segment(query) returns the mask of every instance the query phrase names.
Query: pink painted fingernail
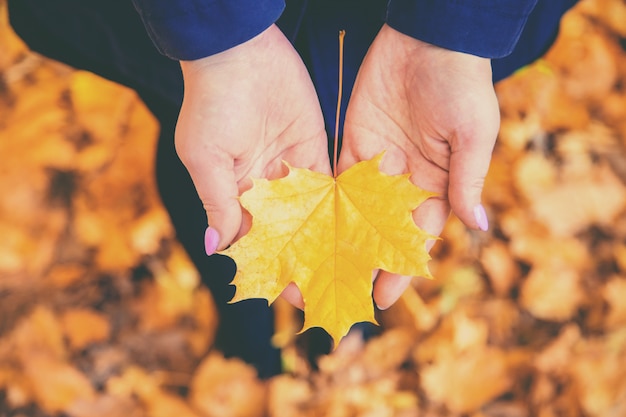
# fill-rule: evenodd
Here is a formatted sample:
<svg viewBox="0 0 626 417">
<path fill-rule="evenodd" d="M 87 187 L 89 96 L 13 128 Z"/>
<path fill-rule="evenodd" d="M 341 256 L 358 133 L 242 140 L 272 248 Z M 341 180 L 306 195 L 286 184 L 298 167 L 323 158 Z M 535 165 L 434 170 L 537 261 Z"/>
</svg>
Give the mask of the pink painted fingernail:
<svg viewBox="0 0 626 417">
<path fill-rule="evenodd" d="M 485 209 L 482 204 L 479 204 L 474 207 L 473 211 L 476 222 L 480 230 L 485 231 L 489 230 L 489 225 L 488 220 Z"/>
<path fill-rule="evenodd" d="M 208 256 L 212 255 L 216 252 L 219 241 L 219 233 L 214 229 L 210 227 L 206 229 L 204 242 L 205 244 L 205 250 Z"/>
</svg>

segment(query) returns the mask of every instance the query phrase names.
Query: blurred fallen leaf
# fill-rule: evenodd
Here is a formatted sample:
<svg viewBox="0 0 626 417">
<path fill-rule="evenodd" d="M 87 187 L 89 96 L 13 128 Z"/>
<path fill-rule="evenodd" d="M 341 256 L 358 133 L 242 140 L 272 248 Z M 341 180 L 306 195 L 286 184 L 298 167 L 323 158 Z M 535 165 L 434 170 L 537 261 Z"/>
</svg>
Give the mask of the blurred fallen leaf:
<svg viewBox="0 0 626 417">
<path fill-rule="evenodd" d="M 267 393 L 264 384 L 258 380 L 255 369 L 238 359 L 227 359 L 215 352 L 208 355 L 197 368 L 190 386 L 190 402 L 201 415 L 208 417 L 261 417 L 265 415 Z"/>
<path fill-rule="evenodd" d="M 135 396 L 139 399 L 145 408 L 149 417 L 169 417 L 173 416 L 182 417 L 200 417 L 182 398 L 174 394 L 168 392 L 161 387 L 163 381 L 156 376 L 148 373 L 139 367 L 131 366 L 124 370 L 122 374 L 112 378 L 107 381 L 106 391 L 110 395 L 123 398 L 131 398 Z"/>
<path fill-rule="evenodd" d="M 307 411 L 307 406 L 314 394 L 313 388 L 309 382 L 305 380 L 295 378 L 286 374 L 283 374 L 271 379 L 268 386 L 268 413 L 273 417 L 306 417 L 313 416 L 313 412 Z"/>
<path fill-rule="evenodd" d="M 14 348 L 14 353 L 20 357 L 22 363 L 27 363 L 31 355 L 35 353 L 41 353 L 61 361 L 67 357 L 67 352 L 63 337 L 62 327 L 60 322 L 56 315 L 49 309 L 43 306 L 37 306 L 29 315 L 21 319 L 9 336 L 8 341 Z"/>
<path fill-rule="evenodd" d="M 603 225 L 609 225 L 621 211 L 626 201 L 626 189 L 619 179 L 608 169 L 596 170 L 595 178 L 564 183 L 546 193 L 535 195 L 531 207 L 532 211 L 538 220 L 556 236 L 571 236 L 594 224 Z"/>
<path fill-rule="evenodd" d="M 96 394 L 87 376 L 70 364 L 59 360 L 50 355 L 32 352 L 23 364 L 25 375 L 29 377 L 34 391 L 35 398 L 42 409 L 51 414 L 66 411 L 79 400 L 93 400 Z"/>
<path fill-rule="evenodd" d="M 483 247 L 481 253 L 480 258 L 481 264 L 488 278 L 495 293 L 500 296 L 508 296 L 511 290 L 521 277 L 521 271 L 519 266 L 511 254 L 507 245 L 498 240 L 493 240 Z"/>
<path fill-rule="evenodd" d="M 421 372 L 422 387 L 431 401 L 444 404 L 450 411 L 458 413 L 466 413 L 477 409 L 484 404 L 509 390 L 515 382 L 515 370 L 528 359 L 527 355 L 521 352 L 507 352 L 497 348 L 487 346 L 481 349 L 474 349 L 453 355 L 445 356 L 433 364 L 424 366 Z"/>
<path fill-rule="evenodd" d="M 574 317 L 586 296 L 580 283 L 581 278 L 578 271 L 565 264 L 555 263 L 543 266 L 537 266 L 532 269 L 522 285 L 521 292 L 521 305 L 536 317 L 545 320 L 564 321 Z"/>
<path fill-rule="evenodd" d="M 76 308 L 65 310 L 61 316 L 62 326 L 64 330 L 64 334 L 68 341 L 70 348 L 78 351 L 92 343 L 102 342 L 108 339 L 111 330 L 108 319 L 105 315 L 89 309 L 83 309 Z"/>
<path fill-rule="evenodd" d="M 583 1 L 578 9 L 581 13 L 590 15 L 595 19 L 601 20 L 622 37 L 626 37 L 626 6 L 623 2 L 610 0 L 597 0 L 593 1 Z"/>
<path fill-rule="evenodd" d="M 615 276 L 605 284 L 602 293 L 604 298 L 607 302 L 609 307 L 609 313 L 607 318 L 606 316 L 606 325 L 607 329 L 611 329 L 626 326 L 626 281 L 625 277 Z"/>
<path fill-rule="evenodd" d="M 561 376 L 565 375 L 573 359 L 574 347 L 581 337 L 580 328 L 574 324 L 570 324 L 561 330 L 557 338 L 556 338 L 538 354 L 533 365 L 543 373 Z"/>
<path fill-rule="evenodd" d="M 566 76 L 562 78 L 566 94 L 576 100 L 602 101 L 612 89 L 618 75 L 615 57 L 616 53 L 615 46 L 591 22 L 578 13 L 570 13 L 565 15 L 561 21 L 561 35 L 547 54 L 546 59 L 558 73 L 562 71 Z M 568 47 L 559 47 L 567 42 Z"/>
<path fill-rule="evenodd" d="M 572 374 L 576 390 L 580 397 L 582 407 L 586 414 L 593 417 L 616 417 L 623 416 L 626 411 L 626 356 L 625 345 L 619 352 L 612 352 L 604 348 L 602 344 L 593 342 L 585 343 L 578 353 L 576 360 L 572 362 Z"/>
<path fill-rule="evenodd" d="M 99 395 L 92 399 L 86 399 L 80 398 L 67 408 L 66 412 L 68 416 L 73 417 L 145 417 L 145 413 L 136 400 L 126 397 L 118 397 L 106 395 Z"/>
</svg>

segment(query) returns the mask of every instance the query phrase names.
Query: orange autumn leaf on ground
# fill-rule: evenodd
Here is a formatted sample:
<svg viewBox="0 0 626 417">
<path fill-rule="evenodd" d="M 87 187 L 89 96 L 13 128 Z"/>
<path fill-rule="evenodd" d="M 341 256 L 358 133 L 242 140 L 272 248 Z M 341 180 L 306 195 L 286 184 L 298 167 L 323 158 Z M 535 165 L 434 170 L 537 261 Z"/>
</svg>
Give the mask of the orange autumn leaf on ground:
<svg viewBox="0 0 626 417">
<path fill-rule="evenodd" d="M 372 298 L 372 270 L 379 269 L 403 275 L 431 277 L 427 264 L 430 257 L 425 248 L 426 241 L 435 237 L 417 228 L 412 217 L 412 210 L 434 194 L 418 188 L 409 181 L 409 174 L 392 176 L 381 173 L 378 169 L 382 156 L 356 164 L 336 178 L 304 169 L 289 167 L 289 175 L 275 181 L 255 180 L 253 188 L 241 196 L 241 204 L 254 216 L 250 232 L 222 253 L 234 259 L 237 265 L 237 273 L 233 282 L 237 289 L 233 301 L 254 298 L 266 298 L 271 304 L 290 282 L 294 282 L 303 294 L 305 318 L 303 331 L 311 327 L 323 327 L 337 343 L 349 330 L 354 323 L 366 321 L 376 323 Z"/>
</svg>

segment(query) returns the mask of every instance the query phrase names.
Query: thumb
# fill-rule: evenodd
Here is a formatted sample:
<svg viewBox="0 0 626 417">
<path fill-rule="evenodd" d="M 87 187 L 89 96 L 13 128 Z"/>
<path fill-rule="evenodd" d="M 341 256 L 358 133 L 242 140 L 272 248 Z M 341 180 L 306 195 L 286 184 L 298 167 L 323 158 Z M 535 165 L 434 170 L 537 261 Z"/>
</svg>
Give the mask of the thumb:
<svg viewBox="0 0 626 417">
<path fill-rule="evenodd" d="M 238 198 L 239 190 L 234 171 L 232 158 L 213 154 L 200 156 L 196 154 L 191 157 L 181 157 L 193 181 L 206 213 L 209 227 L 205 234 L 205 246 L 208 256 L 227 247 L 239 234 L 242 224 L 242 210 Z"/>
<path fill-rule="evenodd" d="M 489 166 L 497 133 L 497 128 L 496 131 L 478 140 L 474 138 L 462 138 L 451 143 L 451 151 L 449 175 L 449 186 L 448 193 L 451 209 L 462 222 L 468 227 L 485 231 L 489 228 L 488 219 L 484 207 L 480 201 L 485 179 Z"/>
</svg>

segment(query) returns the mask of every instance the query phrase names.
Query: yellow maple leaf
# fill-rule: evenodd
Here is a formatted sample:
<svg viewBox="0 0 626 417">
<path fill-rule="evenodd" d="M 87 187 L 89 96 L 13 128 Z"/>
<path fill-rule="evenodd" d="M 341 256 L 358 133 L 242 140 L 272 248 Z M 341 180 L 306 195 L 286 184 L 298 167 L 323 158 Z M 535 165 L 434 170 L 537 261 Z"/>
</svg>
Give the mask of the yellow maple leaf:
<svg viewBox="0 0 626 417">
<path fill-rule="evenodd" d="M 372 271 L 378 269 L 409 276 L 431 277 L 427 264 L 430 257 L 425 248 L 425 241 L 436 238 L 417 227 L 412 218 L 412 211 L 423 202 L 435 194 L 420 189 L 409 181 L 410 174 L 390 176 L 378 171 L 383 153 L 371 160 L 358 163 L 335 178 L 305 169 L 289 167 L 288 176 L 272 181 L 262 179 L 253 181 L 253 187 L 240 197 L 241 205 L 254 216 L 250 231 L 222 253 L 234 259 L 238 269 L 233 281 L 237 291 L 232 302 L 253 298 L 265 298 L 271 304 L 291 281 L 295 283 L 303 294 L 305 319 L 302 331 L 312 327 L 323 327 L 337 343 L 349 330 L 354 323 L 366 321 L 376 323 L 372 295 Z"/>
</svg>

